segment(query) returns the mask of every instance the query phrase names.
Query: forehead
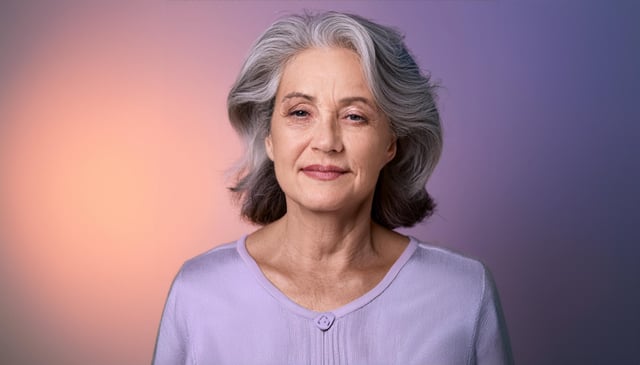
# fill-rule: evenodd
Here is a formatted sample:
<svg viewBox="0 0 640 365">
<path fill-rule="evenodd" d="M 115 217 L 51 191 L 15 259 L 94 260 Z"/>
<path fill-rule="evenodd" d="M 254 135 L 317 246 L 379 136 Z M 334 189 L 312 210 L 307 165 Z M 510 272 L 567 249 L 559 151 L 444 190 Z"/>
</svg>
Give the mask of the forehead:
<svg viewBox="0 0 640 365">
<path fill-rule="evenodd" d="M 284 67 L 277 94 L 294 90 L 300 92 L 317 94 L 330 89 L 333 93 L 346 94 L 357 94 L 358 96 L 371 97 L 370 91 L 359 56 L 354 51 L 344 48 L 312 48 L 300 52 L 289 60 Z"/>
</svg>

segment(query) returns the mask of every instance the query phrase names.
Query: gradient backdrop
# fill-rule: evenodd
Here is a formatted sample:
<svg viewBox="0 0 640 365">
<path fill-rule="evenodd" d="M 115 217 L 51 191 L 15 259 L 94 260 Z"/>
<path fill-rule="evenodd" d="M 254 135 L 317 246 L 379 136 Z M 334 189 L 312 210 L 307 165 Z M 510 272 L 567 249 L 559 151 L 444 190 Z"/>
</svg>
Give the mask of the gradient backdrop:
<svg viewBox="0 0 640 365">
<path fill-rule="evenodd" d="M 279 15 L 304 9 L 347 10 L 402 29 L 419 63 L 441 83 L 440 104 L 446 134 L 444 156 L 428 187 L 440 204 L 436 217 L 406 232 L 484 260 L 494 272 L 501 295 L 516 358 L 519 365 L 560 364 L 638 364 L 640 353 L 640 239 L 638 142 L 640 138 L 640 6 L 631 1 L 355 1 L 351 2 L 259 1 L 165 1 L 143 2 L 1 0 L 0 5 L 0 364 L 129 365 L 149 363 L 167 290 L 182 261 L 255 228 L 241 222 L 226 190 L 225 171 L 243 151 L 226 118 L 225 96 L 252 42 Z"/>
</svg>

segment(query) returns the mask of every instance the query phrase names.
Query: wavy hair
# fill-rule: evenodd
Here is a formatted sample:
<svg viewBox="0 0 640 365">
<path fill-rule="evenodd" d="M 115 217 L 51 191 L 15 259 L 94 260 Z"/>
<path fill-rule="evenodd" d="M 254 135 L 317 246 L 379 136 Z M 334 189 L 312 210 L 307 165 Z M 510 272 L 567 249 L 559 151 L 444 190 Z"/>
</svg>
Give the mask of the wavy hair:
<svg viewBox="0 0 640 365">
<path fill-rule="evenodd" d="M 290 15 L 277 21 L 269 27 L 253 46 L 227 98 L 228 115 L 233 127 L 246 143 L 247 151 L 244 158 L 236 168 L 236 183 L 230 189 L 241 203 L 241 214 L 253 223 L 267 225 L 286 214 L 285 196 L 276 179 L 273 163 L 266 154 L 264 141 L 269 132 L 275 97 L 281 76 L 287 61 L 300 52 L 314 47 L 343 47 L 358 53 L 369 86 L 379 108 L 388 118 L 391 128 L 397 139 L 397 154 L 381 171 L 374 195 L 371 215 L 373 221 L 387 228 L 409 227 L 431 215 L 435 208 L 435 203 L 426 190 L 425 186 L 439 159 L 442 149 L 442 131 L 436 102 L 435 86 L 428 75 L 422 72 L 404 43 L 402 34 L 392 28 L 380 25 L 357 15 L 334 12 L 315 14 Z"/>
</svg>

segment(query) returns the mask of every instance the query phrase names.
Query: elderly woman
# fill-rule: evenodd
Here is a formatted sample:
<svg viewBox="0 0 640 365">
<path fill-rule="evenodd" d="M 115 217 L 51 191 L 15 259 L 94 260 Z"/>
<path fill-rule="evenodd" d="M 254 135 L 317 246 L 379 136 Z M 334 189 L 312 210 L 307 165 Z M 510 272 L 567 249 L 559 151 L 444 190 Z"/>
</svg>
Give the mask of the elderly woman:
<svg viewBox="0 0 640 365">
<path fill-rule="evenodd" d="M 225 244 L 186 262 L 175 279 L 164 310 L 154 356 L 155 365 L 198 364 L 512 364 L 505 327 L 493 281 L 481 263 L 396 233 L 392 229 L 417 223 L 432 213 L 435 205 L 424 187 L 439 157 L 443 143 L 432 83 L 419 69 L 404 44 L 401 36 L 394 30 L 353 15 L 332 12 L 314 15 L 290 16 L 275 22 L 254 45 L 228 97 L 229 118 L 249 147 L 233 191 L 241 202 L 243 216 L 262 227 L 237 241 Z"/>
</svg>

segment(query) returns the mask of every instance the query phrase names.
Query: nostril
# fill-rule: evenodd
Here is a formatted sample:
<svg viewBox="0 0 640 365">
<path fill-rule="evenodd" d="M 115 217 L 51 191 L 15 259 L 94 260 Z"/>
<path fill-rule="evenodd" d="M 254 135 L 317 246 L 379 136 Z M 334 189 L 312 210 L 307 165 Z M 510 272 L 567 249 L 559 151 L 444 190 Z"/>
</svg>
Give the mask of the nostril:
<svg viewBox="0 0 640 365">
<path fill-rule="evenodd" d="M 312 147 L 316 150 L 327 152 L 338 152 L 342 151 L 343 147 L 342 134 L 335 121 L 321 122 L 317 124 L 312 141 Z"/>
</svg>

